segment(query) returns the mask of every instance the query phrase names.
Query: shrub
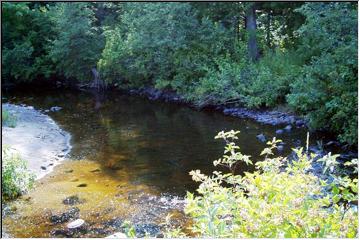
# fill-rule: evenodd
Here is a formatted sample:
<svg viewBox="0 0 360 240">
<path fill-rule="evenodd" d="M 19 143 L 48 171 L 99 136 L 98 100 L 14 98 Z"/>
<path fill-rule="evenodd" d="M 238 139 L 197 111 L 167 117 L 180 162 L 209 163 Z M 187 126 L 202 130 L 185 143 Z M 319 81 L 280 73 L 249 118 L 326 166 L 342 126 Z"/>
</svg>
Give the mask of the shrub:
<svg viewBox="0 0 360 240">
<path fill-rule="evenodd" d="M 357 124 L 358 120 L 357 109 L 358 95 L 357 90 L 358 78 L 357 51 L 357 11 L 355 6 L 348 3 L 344 4 L 334 3 L 329 4 L 319 3 L 314 4 L 306 4 L 298 10 L 307 17 L 307 22 L 300 28 L 298 32 L 302 40 L 297 52 L 307 60 L 300 74 L 291 85 L 291 93 L 287 97 L 289 105 L 294 109 L 306 115 L 309 119 L 310 127 L 315 128 L 324 128 L 338 134 L 341 141 L 353 144 L 357 144 Z"/>
<path fill-rule="evenodd" d="M 14 128 L 16 125 L 16 121 L 17 119 L 15 115 L 11 114 L 8 110 L 2 109 L 2 123 L 5 127 L 6 126 Z"/>
<path fill-rule="evenodd" d="M 7 146 L 3 146 L 2 153 L 2 196 L 6 199 L 12 199 L 26 192 L 32 185 L 34 181 L 34 175 L 28 171 L 27 166 L 27 162 L 21 158 L 18 153 L 11 152 Z"/>
<path fill-rule="evenodd" d="M 321 180 L 311 172 L 311 164 L 316 155 L 309 156 L 303 149 L 293 149 L 298 159 L 289 164 L 287 159 L 283 157 L 273 157 L 273 151 L 281 140 L 274 139 L 266 144 L 270 145 L 260 153 L 265 157 L 264 161 L 255 163 L 257 170 L 252 173 L 245 172 L 243 176 L 233 174 L 233 170 L 238 162 L 244 162 L 248 164 L 252 164 L 250 157 L 242 154 L 234 142 L 239 132 L 231 131 L 226 133 L 220 132 L 216 137 L 226 140 L 224 156 L 218 160 L 214 161 L 214 166 L 223 165 L 229 167 L 232 173 L 223 173 L 219 171 L 214 171 L 212 176 L 205 175 L 198 170 L 190 172 L 194 181 L 201 183 L 198 189 L 198 196 L 187 192 L 185 212 L 193 218 L 192 231 L 202 237 L 240 238 L 281 238 L 285 237 L 302 238 L 320 238 L 324 237 L 341 238 L 353 238 L 357 236 L 358 222 L 357 209 L 351 208 L 349 203 L 357 199 L 357 179 L 353 180 L 347 177 L 336 177 L 340 180 L 331 183 Z M 334 156 L 328 155 L 321 159 L 328 167 L 331 162 L 336 162 Z M 332 189 L 331 193 L 324 191 L 328 188 Z"/>
</svg>

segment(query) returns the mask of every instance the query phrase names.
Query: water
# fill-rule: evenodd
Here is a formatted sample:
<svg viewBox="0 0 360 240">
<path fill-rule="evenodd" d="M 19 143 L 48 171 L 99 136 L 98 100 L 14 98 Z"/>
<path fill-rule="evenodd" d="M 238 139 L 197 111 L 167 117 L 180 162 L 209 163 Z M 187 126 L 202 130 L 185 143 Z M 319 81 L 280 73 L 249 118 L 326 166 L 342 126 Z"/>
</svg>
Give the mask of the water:
<svg viewBox="0 0 360 240">
<path fill-rule="evenodd" d="M 84 201 L 76 206 L 80 209 L 80 217 L 88 223 L 88 230 L 75 236 L 90 237 L 100 237 L 108 235 L 119 229 L 118 223 L 128 219 L 135 224 L 148 224 L 159 226 L 168 213 L 172 213 L 177 224 L 185 227 L 187 221 L 182 212 L 186 191 L 195 191 L 197 184 L 191 180 L 188 172 L 196 168 L 208 174 L 214 170 L 212 162 L 222 156 L 224 143 L 213 138 L 219 131 L 232 129 L 241 131 L 237 142 L 243 153 L 251 155 L 254 162 L 260 159 L 259 155 L 265 144 L 260 142 L 255 136 L 262 133 L 270 137 L 275 135 L 275 131 L 285 126 L 272 126 L 260 124 L 248 119 L 239 119 L 211 111 L 197 111 L 185 106 L 151 101 L 139 97 L 123 95 L 116 92 L 102 94 L 65 90 L 51 91 L 25 91 L 5 94 L 6 100 L 11 103 L 31 105 L 36 109 L 43 111 L 59 105 L 63 110 L 48 113 L 61 127 L 72 135 L 71 143 L 73 147 L 69 156 L 69 161 L 55 168 L 54 172 L 39 181 L 30 193 L 8 205 L 14 210 L 4 219 L 4 225 L 8 233 L 15 237 L 37 237 L 66 236 L 61 231 L 67 223 L 55 224 L 49 220 L 52 215 L 62 213 L 72 207 L 64 205 L 62 201 L 67 197 L 75 195 Z M 295 128 L 279 136 L 285 143 L 282 154 L 287 155 L 298 140 L 305 146 L 306 132 L 304 128 Z M 240 174 L 245 171 L 253 171 L 253 166 L 241 165 L 238 170 Z M 313 142 L 320 136 L 312 136 Z M 76 187 L 80 184 L 86 184 L 86 187 Z"/>
</svg>

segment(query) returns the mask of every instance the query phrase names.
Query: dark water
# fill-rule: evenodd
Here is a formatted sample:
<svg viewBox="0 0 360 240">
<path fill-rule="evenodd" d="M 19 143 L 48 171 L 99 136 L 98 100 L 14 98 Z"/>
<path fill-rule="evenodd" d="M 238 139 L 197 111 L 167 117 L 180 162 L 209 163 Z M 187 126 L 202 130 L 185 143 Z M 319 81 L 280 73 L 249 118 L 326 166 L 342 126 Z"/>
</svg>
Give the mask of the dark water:
<svg viewBox="0 0 360 240">
<path fill-rule="evenodd" d="M 263 125 L 248 119 L 241 119 L 228 116 L 212 111 L 197 111 L 188 107 L 171 103 L 155 102 L 140 97 L 124 95 L 117 92 L 109 92 L 105 94 L 98 94 L 87 92 L 63 90 L 41 91 L 28 91 L 3 93 L 5 102 L 29 105 L 51 116 L 61 127 L 72 135 L 71 143 L 73 147 L 68 160 L 54 170 L 52 174 L 39 181 L 29 194 L 12 203 L 12 208 L 18 209 L 4 220 L 4 227 L 13 237 L 48 237 L 59 236 L 55 233 L 66 229 L 66 224 L 54 224 L 49 221 L 51 214 L 65 212 L 69 208 L 62 203 L 65 197 L 77 195 L 86 202 L 79 205 L 80 215 L 89 225 L 89 231 L 80 237 L 104 237 L 118 230 L 114 224 L 119 219 L 131 219 L 134 224 L 159 224 L 169 212 L 176 215 L 177 219 L 184 220 L 182 213 L 183 202 L 181 200 L 187 191 L 195 191 L 197 184 L 192 181 L 188 172 L 199 168 L 202 172 L 211 173 L 214 169 L 212 162 L 222 156 L 224 144 L 221 140 L 215 140 L 214 137 L 219 131 L 232 129 L 241 131 L 237 142 L 242 152 L 252 156 L 253 161 L 260 160 L 259 154 L 265 146 L 255 136 L 262 133 L 269 138 L 275 136 L 275 131 L 286 126 L 277 126 Z M 285 142 L 284 149 L 280 154 L 287 155 L 298 141 L 305 145 L 306 129 L 293 127 L 291 131 L 277 136 Z M 237 172 L 252 171 L 254 166 L 241 165 Z M 315 144 L 322 136 L 311 136 L 310 143 Z M 59 112 L 46 111 L 54 106 L 63 107 Z M 88 187 L 78 188 L 78 183 L 85 183 Z"/>
<path fill-rule="evenodd" d="M 213 170 L 212 161 L 217 159 L 222 155 L 224 143 L 220 140 L 215 140 L 214 136 L 221 130 L 241 130 L 238 143 L 243 153 L 251 155 L 253 160 L 259 160 L 259 154 L 265 146 L 255 136 L 262 133 L 269 137 L 276 136 L 275 131 L 283 126 L 275 126 L 263 125 L 247 119 L 241 119 L 225 116 L 220 113 L 208 111 L 197 111 L 185 106 L 167 103 L 156 102 L 134 96 L 121 95 L 117 92 L 112 92 L 105 94 L 94 94 L 86 92 L 78 92 L 62 90 L 58 91 L 12 93 L 8 100 L 13 103 L 30 105 L 39 110 L 45 110 L 55 106 L 60 106 L 63 110 L 48 113 L 62 128 L 71 133 L 73 148 L 71 154 L 71 159 L 86 158 L 100 162 L 103 168 L 114 169 L 124 168 L 131 172 L 133 182 L 144 183 L 160 189 L 162 191 L 183 195 L 186 190 L 193 190 L 196 186 L 187 173 L 194 169 L 199 169 L 209 174 Z M 293 128 L 293 130 L 277 136 L 285 142 L 285 147 L 282 154 L 288 154 L 295 141 L 300 140 L 304 145 L 306 137 L 306 130 Z M 251 171 L 252 167 L 244 165 L 238 171 Z"/>
</svg>

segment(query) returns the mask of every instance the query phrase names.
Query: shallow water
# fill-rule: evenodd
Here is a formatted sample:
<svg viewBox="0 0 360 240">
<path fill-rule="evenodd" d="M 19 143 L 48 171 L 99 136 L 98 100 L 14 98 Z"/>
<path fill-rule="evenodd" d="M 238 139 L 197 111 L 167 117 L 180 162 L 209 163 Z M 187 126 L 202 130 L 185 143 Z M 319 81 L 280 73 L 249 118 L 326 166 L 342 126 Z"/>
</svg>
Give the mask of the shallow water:
<svg viewBox="0 0 360 240">
<path fill-rule="evenodd" d="M 223 152 L 224 143 L 213 138 L 220 130 L 241 130 L 238 143 L 243 153 L 252 155 L 254 161 L 259 160 L 259 154 L 265 146 L 255 136 L 262 133 L 269 137 L 275 136 L 275 131 L 285 126 L 272 126 L 260 124 L 248 119 L 239 119 L 211 111 L 197 111 L 185 106 L 169 103 L 156 102 L 134 96 L 122 95 L 115 91 L 104 94 L 64 90 L 49 91 L 5 93 L 6 101 L 17 104 L 26 104 L 44 112 L 54 106 L 63 107 L 59 112 L 47 112 L 61 127 L 72 135 L 72 148 L 69 159 L 44 178 L 37 182 L 35 188 L 28 194 L 9 204 L 8 208 L 14 210 L 4 218 L 4 225 L 8 233 L 15 237 L 37 237 L 66 236 L 58 230 L 65 229 L 68 222 L 55 224 L 50 221 L 52 215 L 62 213 L 72 207 L 79 207 L 79 217 L 86 221 L 87 231 L 74 236 L 91 237 L 102 237 L 119 230 L 119 222 L 127 219 L 138 225 L 160 226 L 167 214 L 172 213 L 178 225 L 185 226 L 187 220 L 181 212 L 184 204 L 182 200 L 187 191 L 194 191 L 197 186 L 188 174 L 192 169 L 199 169 L 207 174 L 213 171 L 212 162 L 220 157 Z M 306 129 L 293 127 L 291 131 L 278 136 L 285 142 L 283 155 L 289 154 L 296 141 L 305 144 Z M 77 196 L 82 202 L 72 206 L 63 204 L 63 200 L 70 196 Z M 253 171 L 251 166 L 241 165 L 238 172 Z M 311 136 L 313 143 L 322 136 Z M 81 183 L 85 187 L 78 187 Z"/>
</svg>

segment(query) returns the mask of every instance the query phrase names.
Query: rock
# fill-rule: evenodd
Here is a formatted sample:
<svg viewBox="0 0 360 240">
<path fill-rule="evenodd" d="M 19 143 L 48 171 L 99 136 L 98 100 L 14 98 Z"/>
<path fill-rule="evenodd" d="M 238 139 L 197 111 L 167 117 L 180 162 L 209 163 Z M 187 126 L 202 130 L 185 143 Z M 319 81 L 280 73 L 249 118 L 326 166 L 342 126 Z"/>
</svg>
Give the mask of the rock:
<svg viewBox="0 0 360 240">
<path fill-rule="evenodd" d="M 333 146 L 331 145 L 339 146 L 340 144 L 336 141 L 330 141 L 326 143 L 325 146 Z"/>
<path fill-rule="evenodd" d="M 278 151 L 281 152 L 284 150 L 284 146 L 282 145 L 278 145 L 277 148 Z"/>
<path fill-rule="evenodd" d="M 53 236 L 57 236 L 70 237 L 72 236 L 71 232 L 68 230 L 60 229 L 57 229 L 53 230 L 49 233 Z"/>
<path fill-rule="evenodd" d="M 77 195 L 73 195 L 73 196 L 68 197 L 63 200 L 63 204 L 67 205 L 71 205 L 80 204 L 84 203 L 84 200 L 81 200 Z"/>
<path fill-rule="evenodd" d="M 53 107 L 52 108 L 51 106 L 50 111 L 54 112 L 59 111 L 63 108 L 61 107 L 55 106 Z"/>
<path fill-rule="evenodd" d="M 284 132 L 284 130 L 280 129 L 278 129 L 278 131 L 277 129 L 275 133 L 278 134 L 283 134 Z"/>
<path fill-rule="evenodd" d="M 303 120 L 297 120 L 296 119 L 295 124 L 297 127 L 301 127 L 305 125 L 305 124 Z"/>
<path fill-rule="evenodd" d="M 266 142 L 266 138 L 264 134 L 260 133 L 262 134 L 257 135 L 256 137 L 259 141 L 264 142 Z"/>
<path fill-rule="evenodd" d="M 105 237 L 106 238 L 125 238 L 126 240 L 127 237 L 124 233 L 118 232 L 116 233 L 115 233 L 109 236 Z"/>
<path fill-rule="evenodd" d="M 87 187 L 87 184 L 86 183 L 82 183 L 78 185 L 76 186 L 78 187 Z"/>
<path fill-rule="evenodd" d="M 291 131 L 292 127 L 291 125 L 287 125 L 284 129 L 284 130 L 289 131 Z"/>
<path fill-rule="evenodd" d="M 294 143 L 295 147 L 297 147 L 301 146 L 301 140 L 295 140 Z"/>
<path fill-rule="evenodd" d="M 82 226 L 85 222 L 83 219 L 78 219 L 76 220 L 71 222 L 67 224 L 67 228 L 72 229 L 78 228 Z"/>
<path fill-rule="evenodd" d="M 99 169 L 95 169 L 90 171 L 90 172 L 94 173 L 102 171 Z"/>
<path fill-rule="evenodd" d="M 160 233 L 160 227 L 158 225 L 149 223 L 147 224 L 139 224 L 135 225 L 135 227 L 136 237 L 141 238 L 139 237 L 143 237 L 147 234 L 149 234 L 151 238 L 152 237 L 153 237 Z"/>
<path fill-rule="evenodd" d="M 229 115 L 233 114 L 237 112 L 237 109 L 235 108 L 227 108 L 223 110 L 223 112 L 225 115 Z"/>
<path fill-rule="evenodd" d="M 71 169 L 67 170 L 65 170 L 65 173 L 72 173 L 74 171 Z"/>
<path fill-rule="evenodd" d="M 101 228 L 90 228 L 88 231 L 89 234 L 92 235 L 96 236 L 97 238 L 100 237 L 104 237 L 110 234 L 111 234 L 112 231 L 103 229 Z"/>
<path fill-rule="evenodd" d="M 107 221 L 103 223 L 104 226 L 108 228 L 108 227 L 113 228 L 120 228 L 122 225 L 124 221 L 122 220 L 124 219 L 118 218 L 114 218 L 112 219 Z"/>
<path fill-rule="evenodd" d="M 79 208 L 75 207 L 74 207 L 63 213 L 55 215 L 53 215 L 50 217 L 50 221 L 53 223 L 57 224 L 66 222 L 70 220 L 70 219 L 77 218 L 79 216 L 79 212 L 80 212 Z"/>
<path fill-rule="evenodd" d="M 48 169 L 44 166 L 39 167 L 43 170 L 44 170 Z"/>
</svg>

